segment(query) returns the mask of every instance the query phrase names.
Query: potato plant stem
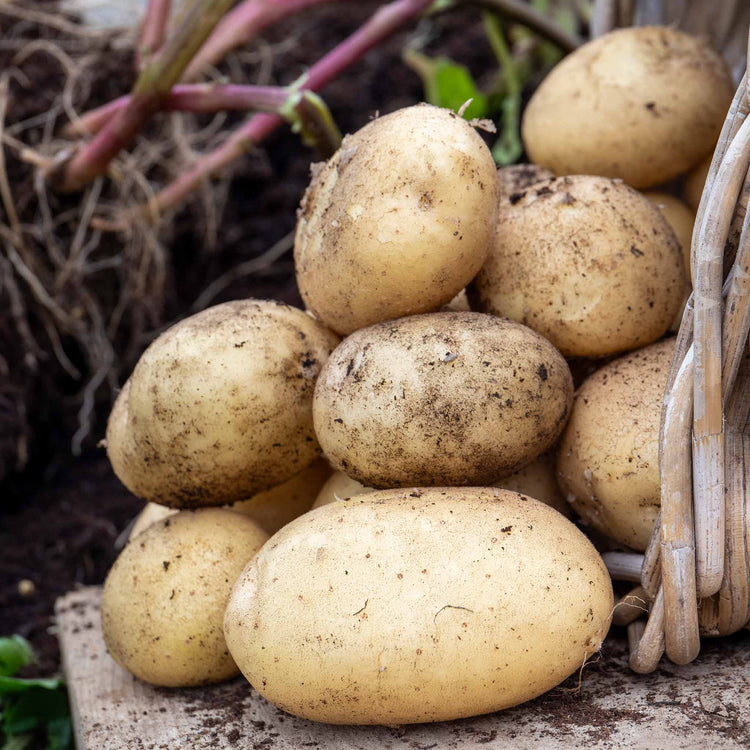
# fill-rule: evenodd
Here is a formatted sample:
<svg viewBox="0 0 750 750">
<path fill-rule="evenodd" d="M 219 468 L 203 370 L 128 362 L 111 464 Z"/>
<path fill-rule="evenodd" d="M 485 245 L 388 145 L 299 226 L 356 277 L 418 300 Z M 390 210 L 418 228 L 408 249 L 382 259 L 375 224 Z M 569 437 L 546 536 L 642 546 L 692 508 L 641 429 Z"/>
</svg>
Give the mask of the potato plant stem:
<svg viewBox="0 0 750 750">
<path fill-rule="evenodd" d="M 371 49 L 406 23 L 417 16 L 430 5 L 431 0 L 397 0 L 382 7 L 360 28 L 312 66 L 300 84 L 300 89 L 317 90 L 332 80 Z M 254 116 L 230 136 L 224 144 L 200 159 L 187 171 L 155 196 L 149 205 L 148 215 L 158 214 L 178 204 L 204 181 L 268 137 L 284 121 L 280 116 L 261 113 Z"/>
<path fill-rule="evenodd" d="M 182 111 L 208 114 L 226 110 L 237 111 L 257 110 L 274 112 L 284 105 L 289 96 L 289 91 L 282 87 L 227 84 L 179 84 L 174 87 L 161 104 L 161 111 Z M 126 95 L 85 114 L 78 120 L 69 124 L 65 131 L 66 135 L 95 135 L 131 102 L 131 95 Z"/>
<path fill-rule="evenodd" d="M 245 0 L 224 17 L 192 60 L 182 76 L 182 80 L 187 82 L 196 80 L 210 67 L 222 61 L 230 51 L 245 44 L 257 35 L 264 28 L 302 10 L 332 0 Z"/>
<path fill-rule="evenodd" d="M 171 6 L 171 0 L 149 0 L 141 26 L 139 42 L 136 51 L 136 55 L 138 70 L 145 68 L 152 60 L 164 43 Z"/>
<path fill-rule="evenodd" d="M 168 41 L 160 54 L 140 75 L 135 85 L 128 105 L 102 129 L 94 139 L 70 159 L 59 166 L 52 178 L 60 190 L 71 192 L 80 189 L 97 177 L 105 173 L 111 161 L 121 149 L 125 148 L 140 131 L 153 114 L 160 109 L 163 102 L 199 48 L 231 5 L 233 0 L 195 0 L 182 24 Z"/>
</svg>

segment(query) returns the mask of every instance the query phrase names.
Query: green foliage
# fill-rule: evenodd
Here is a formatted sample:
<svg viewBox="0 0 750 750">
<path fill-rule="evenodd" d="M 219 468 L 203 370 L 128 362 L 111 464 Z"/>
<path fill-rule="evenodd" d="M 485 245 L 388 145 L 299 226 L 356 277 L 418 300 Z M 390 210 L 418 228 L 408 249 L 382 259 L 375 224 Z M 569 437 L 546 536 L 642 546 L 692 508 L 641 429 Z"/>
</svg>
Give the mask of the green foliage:
<svg viewBox="0 0 750 750">
<path fill-rule="evenodd" d="M 41 730 L 46 734 L 46 750 L 67 750 L 72 747 L 71 726 L 67 695 L 63 682 L 57 679 L 23 679 L 15 676 L 22 667 L 32 663 L 34 656 L 30 644 L 20 636 L 15 635 L 8 638 L 0 638 L 0 744 L 0 750 L 25 750 L 30 747 L 33 732 Z"/>
</svg>

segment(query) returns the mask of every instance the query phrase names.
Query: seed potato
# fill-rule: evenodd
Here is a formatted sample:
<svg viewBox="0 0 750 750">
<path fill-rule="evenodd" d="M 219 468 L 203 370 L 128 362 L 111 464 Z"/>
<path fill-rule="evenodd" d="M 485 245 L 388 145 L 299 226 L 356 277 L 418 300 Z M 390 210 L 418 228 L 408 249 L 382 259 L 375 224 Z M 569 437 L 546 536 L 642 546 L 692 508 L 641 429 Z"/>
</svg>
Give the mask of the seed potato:
<svg viewBox="0 0 750 750">
<path fill-rule="evenodd" d="M 482 488 L 437 488 L 379 492 L 312 510 L 280 531 L 245 569 L 233 589 L 224 623 L 227 645 L 244 675 L 263 696 L 284 710 L 307 719 L 338 724 L 402 724 L 455 719 L 494 711 L 524 702 L 554 687 L 596 653 L 608 629 L 614 599 L 608 573 L 593 546 L 573 524 L 546 505 L 513 492 Z"/>
<path fill-rule="evenodd" d="M 538 183 L 500 206 L 497 238 L 486 263 L 468 289 L 472 309 L 506 317 L 527 325 L 551 341 L 567 357 L 602 357 L 647 345 L 664 335 L 681 307 L 686 280 L 679 245 L 673 232 L 659 210 L 648 199 L 618 180 L 588 176 L 571 176 Z"/>
<path fill-rule="evenodd" d="M 345 140 L 340 150 L 316 172 L 301 204 L 295 242 L 295 264 L 299 289 L 306 306 L 335 331 L 346 334 L 379 321 L 434 310 L 450 301 L 470 281 L 484 261 L 494 235 L 498 193 L 494 162 L 486 144 L 468 123 L 450 111 L 423 104 L 400 110 L 375 120 Z"/>
<path fill-rule="evenodd" d="M 253 520 L 270 535 L 309 509 L 331 473 L 331 469 L 325 460 L 317 459 L 313 464 L 282 484 L 226 507 L 231 510 L 247 516 Z M 177 512 L 175 509 L 154 503 L 148 503 L 138 516 L 130 533 L 131 540 L 153 523 Z"/>
<path fill-rule="evenodd" d="M 644 188 L 667 182 L 692 168 L 713 149 L 734 93 L 734 85 L 726 65 L 705 39 L 688 35 L 671 27 L 638 27 L 617 30 L 589 42 L 563 59 L 538 87 L 525 110 L 522 123 L 522 137 L 531 161 L 553 171 L 556 175 L 587 174 L 621 178 L 633 187 Z"/>
<path fill-rule="evenodd" d="M 660 508 L 660 484 L 658 450 L 661 406 L 674 347 L 675 339 L 669 339 L 612 361 L 588 378 L 577 392 L 571 418 L 560 445 L 557 468 L 560 486 L 576 512 L 582 519 L 609 537 L 638 551 L 645 550 Z"/>
<path fill-rule="evenodd" d="M 312 463 L 320 452 L 312 424 L 312 398 L 315 380 L 325 359 L 338 341 L 336 336 L 305 313 L 278 302 L 247 300 L 220 304 L 178 323 L 153 342 L 140 359 L 128 383 L 119 396 L 108 425 L 107 449 L 114 471 L 129 490 L 142 499 L 174 507 L 226 504 L 248 498 L 257 492 L 282 483 Z"/>
<path fill-rule="evenodd" d="M 465 485 L 484 486 L 528 464 L 552 445 L 563 429 L 572 400 L 572 380 L 566 361 L 548 341 L 521 325 L 492 316 L 475 313 L 429 313 L 377 324 L 352 334 L 332 353 L 317 382 L 313 408 L 315 429 L 324 452 L 332 466 L 369 487 Z"/>
<path fill-rule="evenodd" d="M 227 649 L 222 630 L 223 617 L 232 586 L 245 566 L 269 536 L 249 518 L 225 509 L 208 508 L 197 511 L 184 511 L 151 525 L 126 546 L 111 569 L 105 582 L 102 601 L 102 623 L 105 645 L 115 661 L 140 679 L 156 685 L 174 687 L 201 685 L 220 681 L 235 675 L 238 670 Z"/>
</svg>

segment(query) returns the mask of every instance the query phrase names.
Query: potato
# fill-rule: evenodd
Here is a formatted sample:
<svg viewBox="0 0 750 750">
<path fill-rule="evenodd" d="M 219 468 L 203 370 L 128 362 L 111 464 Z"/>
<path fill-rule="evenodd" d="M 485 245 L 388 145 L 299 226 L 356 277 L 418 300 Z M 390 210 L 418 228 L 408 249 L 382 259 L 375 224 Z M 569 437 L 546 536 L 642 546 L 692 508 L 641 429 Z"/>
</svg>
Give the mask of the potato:
<svg viewBox="0 0 750 750">
<path fill-rule="evenodd" d="M 657 206 L 672 229 L 681 247 L 684 268 L 688 277 L 690 277 L 692 236 L 696 214 L 683 202 L 677 198 L 667 193 L 656 191 L 649 191 L 644 194 L 653 204 Z"/>
<path fill-rule="evenodd" d="M 302 201 L 295 240 L 295 261 L 298 286 L 306 306 L 337 333 L 349 333 L 373 323 L 406 315 L 434 310 L 449 302 L 474 276 L 485 259 L 495 231 L 498 189 L 493 159 L 482 139 L 467 122 L 448 110 L 421 104 L 378 118 L 344 140 L 341 149 L 316 173 Z"/>
<path fill-rule="evenodd" d="M 493 484 L 493 486 L 514 491 L 545 503 L 567 517 L 572 515 L 571 507 L 566 501 L 557 484 L 555 460 L 551 454 L 544 454 L 526 467 Z M 374 488 L 366 487 L 342 472 L 336 471 L 323 486 L 312 507 L 316 508 L 331 503 L 375 492 Z"/>
<path fill-rule="evenodd" d="M 546 453 L 538 458 L 532 463 L 515 473 L 496 482 L 493 486 L 519 493 L 537 500 L 553 508 L 566 517 L 570 517 L 572 514 L 570 506 L 561 492 L 556 479 L 556 460 L 552 454 Z"/>
<path fill-rule="evenodd" d="M 552 170 L 556 175 L 587 174 L 621 178 L 633 187 L 644 188 L 666 182 L 691 169 L 713 149 L 734 93 L 734 85 L 727 67 L 707 41 L 668 27 L 641 27 L 616 30 L 587 43 L 561 61 L 538 87 L 525 110 L 522 123 L 522 138 L 531 161 Z"/>
<path fill-rule="evenodd" d="M 645 550 L 660 508 L 660 483 L 658 449 L 661 406 L 674 347 L 675 339 L 668 339 L 613 361 L 588 378 L 577 392 L 572 414 L 560 445 L 557 468 L 559 483 L 568 500 L 583 520 L 611 538 L 636 550 Z"/>
<path fill-rule="evenodd" d="M 140 679 L 159 686 L 182 687 L 218 682 L 233 676 L 238 670 L 227 649 L 222 630 L 223 616 L 232 586 L 242 570 L 269 536 L 249 518 L 227 510 L 210 508 L 197 511 L 184 511 L 151 525 L 125 547 L 107 576 L 102 597 L 102 623 L 105 645 L 116 662 Z"/>
<path fill-rule="evenodd" d="M 349 499 L 349 498 L 374 492 L 374 488 L 367 487 L 358 482 L 340 471 L 334 471 L 321 489 L 313 504 L 313 509 L 335 502 Z"/>
<path fill-rule="evenodd" d="M 662 337 L 680 309 L 686 284 L 680 247 L 666 220 L 649 200 L 620 181 L 601 177 L 573 176 L 541 182 L 500 206 L 498 235 L 489 258 L 468 290 L 472 308 L 522 322 L 547 338 L 568 357 L 602 357 L 646 345 Z"/>
<path fill-rule="evenodd" d="M 401 486 L 486 485 L 528 464 L 551 446 L 563 429 L 572 400 L 572 381 L 567 364 L 551 344 L 525 327 L 492 316 L 475 313 L 446 312 L 426 314 L 377 324 L 352 334 L 333 352 L 316 385 L 313 410 L 316 434 L 330 464 L 365 485 L 377 488 Z"/>
<path fill-rule="evenodd" d="M 314 383 L 324 361 L 339 339 L 334 334 L 301 311 L 277 302 L 248 300 L 225 303 L 199 313 L 173 326 L 148 347 L 115 404 L 107 429 L 107 451 L 115 473 L 131 492 L 143 499 L 175 507 L 229 504 L 281 483 L 311 464 L 320 452 L 312 424 L 312 399 Z"/>
<path fill-rule="evenodd" d="M 312 504 L 331 473 L 331 469 L 325 460 L 319 458 L 307 468 L 282 484 L 226 507 L 231 510 L 247 516 L 253 520 L 270 535 L 292 520 L 311 508 Z M 177 512 L 175 509 L 154 503 L 148 503 L 138 516 L 130 532 L 131 540 L 153 523 Z"/>
<path fill-rule="evenodd" d="M 688 173 L 685 178 L 684 187 L 684 196 L 686 201 L 693 210 L 697 212 L 714 153 L 711 153 Z"/>
<path fill-rule="evenodd" d="M 322 507 L 300 517 L 275 535 L 238 579 L 228 605 L 224 625 L 227 645 L 244 675 L 263 696 L 281 708 L 303 718 L 340 724 L 399 724 L 448 720 L 491 712 L 529 700 L 558 684 L 597 652 L 609 626 L 613 597 L 608 573 L 593 546 L 573 524 L 542 503 L 508 491 L 479 488 L 436 488 L 383 491 Z"/>
</svg>

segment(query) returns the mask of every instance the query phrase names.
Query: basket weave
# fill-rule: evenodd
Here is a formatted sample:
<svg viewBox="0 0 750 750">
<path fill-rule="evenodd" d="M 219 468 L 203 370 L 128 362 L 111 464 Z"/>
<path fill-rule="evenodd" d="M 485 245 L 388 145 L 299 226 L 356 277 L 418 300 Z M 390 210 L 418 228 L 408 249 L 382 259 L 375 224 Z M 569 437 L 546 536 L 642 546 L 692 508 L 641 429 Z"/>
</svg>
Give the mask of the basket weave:
<svg viewBox="0 0 750 750">
<path fill-rule="evenodd" d="M 640 578 L 641 585 L 625 599 L 613 620 L 628 625 L 631 669 L 644 673 L 655 670 L 663 654 L 678 665 L 693 661 L 699 653 L 701 636 L 728 635 L 746 626 L 750 620 L 750 349 L 750 217 L 747 211 L 750 181 L 750 80 L 747 73 L 750 4 L 745 0 L 727 0 L 718 5 L 710 0 L 665 0 L 661 1 L 597 0 L 592 19 L 592 36 L 619 26 L 649 23 L 675 23 L 685 30 L 707 34 L 727 59 L 739 84 L 715 151 L 696 218 L 691 255 L 693 292 L 684 312 L 663 402 L 660 438 L 661 513 L 645 556 L 615 555 L 608 563 L 626 578 Z M 648 610 L 647 622 L 636 618 L 644 600 Z"/>
</svg>

